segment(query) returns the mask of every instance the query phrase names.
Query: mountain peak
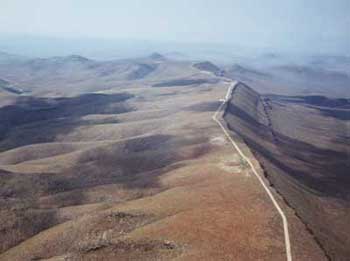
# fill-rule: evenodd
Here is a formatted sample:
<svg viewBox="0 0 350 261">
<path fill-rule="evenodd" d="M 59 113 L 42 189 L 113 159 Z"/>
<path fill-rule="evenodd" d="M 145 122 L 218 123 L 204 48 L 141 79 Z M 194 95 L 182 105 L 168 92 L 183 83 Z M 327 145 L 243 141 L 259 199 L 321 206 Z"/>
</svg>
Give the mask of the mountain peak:
<svg viewBox="0 0 350 261">
<path fill-rule="evenodd" d="M 157 60 L 163 60 L 166 58 L 164 56 L 157 52 L 152 53 L 149 57 L 150 59 Z"/>
<path fill-rule="evenodd" d="M 90 61 L 88 58 L 78 55 L 70 55 L 68 56 L 64 59 L 71 61 L 81 62 L 85 62 Z"/>
</svg>

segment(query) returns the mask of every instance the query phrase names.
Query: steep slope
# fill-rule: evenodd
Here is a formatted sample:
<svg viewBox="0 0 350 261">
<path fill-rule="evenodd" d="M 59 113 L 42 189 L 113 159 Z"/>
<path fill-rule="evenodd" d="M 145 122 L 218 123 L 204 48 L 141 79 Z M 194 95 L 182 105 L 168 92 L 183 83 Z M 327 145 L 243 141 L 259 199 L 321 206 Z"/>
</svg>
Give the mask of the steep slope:
<svg viewBox="0 0 350 261">
<path fill-rule="evenodd" d="M 267 177 L 312 231 L 329 256 L 335 260 L 347 260 L 350 254 L 349 250 L 350 242 L 350 227 L 348 223 L 350 216 L 349 194 L 350 182 L 349 168 L 350 142 L 350 111 L 349 107 L 350 101 L 346 99 L 331 99 L 320 96 L 293 97 L 281 96 L 263 96 L 241 83 L 234 91 L 224 117 L 230 128 L 241 136 L 254 152 L 266 171 Z"/>
<path fill-rule="evenodd" d="M 202 62 L 194 63 L 193 66 L 194 67 L 202 71 L 213 73 L 215 75 L 219 75 L 222 71 L 221 69 L 214 64 L 208 61 L 206 61 Z"/>
</svg>

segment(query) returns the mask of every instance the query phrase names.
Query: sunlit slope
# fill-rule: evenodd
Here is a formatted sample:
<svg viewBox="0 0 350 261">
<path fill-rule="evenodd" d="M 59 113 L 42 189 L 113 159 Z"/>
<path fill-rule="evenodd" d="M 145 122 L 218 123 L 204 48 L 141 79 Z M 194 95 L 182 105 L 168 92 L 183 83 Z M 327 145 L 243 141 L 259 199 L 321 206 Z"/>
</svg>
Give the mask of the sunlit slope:
<svg viewBox="0 0 350 261">
<path fill-rule="evenodd" d="M 183 86 L 174 85 L 157 87 L 142 80 L 133 87 L 127 86 L 113 88 L 103 92 L 56 97 L 19 96 L 7 106 L 0 108 L 2 115 L 8 117 L 6 128 L 2 129 L 0 161 L 1 231 L 1 260 L 52 259 L 70 258 L 74 260 L 170 260 L 214 260 L 225 259 L 248 260 L 282 260 L 286 258 L 283 229 L 280 217 L 263 188 L 227 140 L 223 132 L 212 118 L 227 90 L 229 83 L 192 67 L 192 63 L 186 62 L 181 69 L 188 77 L 166 69 L 153 83 L 171 82 L 175 79 L 210 79 L 205 83 L 192 82 Z M 298 218 L 276 194 L 288 217 L 292 239 L 293 255 L 299 260 L 323 260 L 323 254 Z"/>
</svg>

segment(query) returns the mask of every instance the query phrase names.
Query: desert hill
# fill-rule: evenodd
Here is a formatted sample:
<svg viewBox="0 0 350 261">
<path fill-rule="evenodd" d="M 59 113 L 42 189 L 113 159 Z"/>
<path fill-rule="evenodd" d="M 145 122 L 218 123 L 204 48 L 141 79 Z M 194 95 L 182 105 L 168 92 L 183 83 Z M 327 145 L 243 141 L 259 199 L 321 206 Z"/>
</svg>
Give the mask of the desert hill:
<svg viewBox="0 0 350 261">
<path fill-rule="evenodd" d="M 226 69 L 226 75 L 235 79 L 237 79 L 243 82 L 250 82 L 251 80 L 258 79 L 268 79 L 272 77 L 273 76 L 268 73 L 264 72 L 251 68 L 237 64 L 235 64 Z"/>
<path fill-rule="evenodd" d="M 235 90 L 224 117 L 229 127 L 241 136 L 253 151 L 266 170 L 266 175 L 273 185 L 294 209 L 301 218 L 313 232 L 316 238 L 332 260 L 345 260 L 349 256 L 350 232 L 346 221 L 350 219 L 349 195 L 350 180 L 348 174 L 349 166 L 349 122 L 350 118 L 349 99 L 333 99 L 320 96 L 303 96 L 293 97 L 274 95 L 262 95 L 245 85 L 241 83 Z"/>
<path fill-rule="evenodd" d="M 101 62 L 74 56 L 40 60 L 13 65 L 18 71 L 23 70 L 15 83 L 30 91 L 23 95 L 15 95 L 0 106 L 0 201 L 1 237 L 0 260 L 58 260 L 62 259 L 83 260 L 257 260 L 282 260 L 286 258 L 282 220 L 262 187 L 212 117 L 225 96 L 230 82 L 193 67 L 193 61 L 153 61 L 150 57 L 126 60 Z M 299 260 L 324 260 L 324 254 L 294 212 L 275 194 L 277 199 L 287 214 L 293 239 L 293 256 Z M 100 82 L 92 90 L 77 80 L 83 72 L 89 77 L 88 82 Z M 130 74 L 140 64 L 147 64 L 146 68 L 129 79 Z M 112 70 L 103 77 L 97 73 L 108 69 Z M 46 83 L 50 81 L 60 83 L 54 88 Z M 150 73 L 147 66 L 156 66 Z M 27 71 L 33 71 L 34 76 L 26 75 Z"/>
<path fill-rule="evenodd" d="M 221 71 L 221 69 L 219 67 L 212 63 L 208 61 L 203 61 L 205 62 L 200 62 L 193 64 L 194 67 L 200 70 L 212 73 L 215 75 L 219 75 Z"/>
<path fill-rule="evenodd" d="M 191 77 L 196 78 L 194 72 L 200 73 L 201 71 L 191 66 L 191 62 L 166 60 L 164 56 L 152 54 L 151 56 L 134 59 L 106 61 L 99 61 L 86 58 L 78 55 L 74 55 L 63 57 L 37 58 L 17 61 L 6 64 L 0 64 L 0 78 L 10 82 L 12 90 L 18 90 L 35 95 L 46 96 L 61 96 L 78 95 L 87 92 L 91 92 L 105 90 L 109 90 L 115 88 L 135 87 L 138 81 L 144 81 L 141 83 L 151 85 L 156 84 L 161 80 L 165 81 L 181 79 Z"/>
</svg>

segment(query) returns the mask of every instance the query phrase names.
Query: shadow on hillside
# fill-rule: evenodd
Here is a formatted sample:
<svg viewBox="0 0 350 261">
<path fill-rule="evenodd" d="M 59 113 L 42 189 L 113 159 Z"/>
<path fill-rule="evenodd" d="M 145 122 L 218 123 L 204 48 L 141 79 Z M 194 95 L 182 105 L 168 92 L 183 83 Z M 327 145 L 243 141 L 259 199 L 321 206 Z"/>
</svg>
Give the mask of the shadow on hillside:
<svg viewBox="0 0 350 261">
<path fill-rule="evenodd" d="M 66 173 L 70 178 L 67 179 L 74 188 L 91 187 L 104 184 L 120 184 L 128 189 L 136 190 L 141 192 L 146 189 L 155 188 L 160 188 L 159 177 L 168 172 L 183 166 L 182 160 L 198 158 L 208 152 L 208 148 L 202 144 L 203 140 L 199 139 L 189 143 L 185 140 L 171 135 L 154 134 L 147 136 L 134 138 L 105 146 L 88 150 L 82 153 L 75 166 Z M 185 149 L 187 145 L 195 146 L 190 150 Z"/>
<path fill-rule="evenodd" d="M 350 167 L 349 154 L 345 151 L 338 151 L 331 149 L 322 149 L 312 144 L 288 137 L 278 132 L 274 131 L 273 136 L 270 128 L 258 122 L 252 117 L 238 107 L 230 103 L 224 117 L 228 123 L 228 127 L 242 137 L 249 147 L 262 158 L 278 168 L 288 175 L 302 184 L 307 188 L 311 189 L 310 192 L 325 196 L 329 196 L 346 200 L 350 197 L 350 193 L 348 189 L 350 186 L 350 176 L 347 171 Z M 345 136 L 343 139 L 338 138 L 337 142 L 346 144 L 347 140 Z M 248 128 L 249 132 L 244 130 Z"/>
<path fill-rule="evenodd" d="M 210 84 L 214 84 L 218 82 L 218 80 L 216 79 L 173 79 L 175 80 L 166 81 L 158 83 L 152 85 L 152 87 L 171 87 L 188 86 L 195 85 Z"/>
<path fill-rule="evenodd" d="M 159 188 L 158 178 L 165 173 L 182 166 L 181 161 L 199 157 L 207 153 L 209 148 L 199 139 L 187 145 L 188 141 L 180 139 L 170 135 L 156 135 L 140 137 L 88 149 L 81 152 L 74 166 L 67 168 L 61 173 L 27 173 L 23 174 L 19 173 L 6 173 L 0 176 L 0 197 L 5 198 L 17 197 L 20 198 L 36 198 L 71 191 L 78 192 L 78 190 L 109 184 L 118 184 L 123 186 L 128 189 L 142 190 L 152 188 Z M 85 198 L 80 195 L 75 195 L 63 205 L 73 205 L 80 204 L 85 202 Z M 195 146 L 189 151 L 183 152 L 183 147 L 188 145 Z"/>
<path fill-rule="evenodd" d="M 218 101 L 214 101 L 212 102 L 204 102 L 195 104 L 190 106 L 186 108 L 187 111 L 200 112 L 214 112 L 218 109 L 222 102 Z"/>
<path fill-rule="evenodd" d="M 132 95 L 125 93 L 107 95 L 105 94 L 86 94 L 75 97 L 51 98 L 19 97 L 15 104 L 0 108 L 0 152 L 17 147 L 37 143 L 50 142 L 54 141 L 56 136 L 60 134 L 65 134 L 78 126 L 90 124 L 93 122 L 80 120 L 80 117 L 92 114 L 117 114 L 130 111 L 132 109 L 123 102 L 132 97 Z"/>
<path fill-rule="evenodd" d="M 74 166 L 65 170 L 61 173 L 15 173 L 0 170 L 0 219 L 5 221 L 7 216 L 11 216 L 16 223 L 4 222 L 0 225 L 0 231 L 4 236 L 4 241 L 0 240 L 1 245 L 0 252 L 9 248 L 49 227 L 65 221 L 56 216 L 56 208 L 107 201 L 103 196 L 90 198 L 85 192 L 90 188 L 102 185 L 116 184 L 127 189 L 119 198 L 115 196 L 111 199 L 118 202 L 128 199 L 141 197 L 149 193 L 148 189 L 160 189 L 159 176 L 182 166 L 181 160 L 186 159 L 186 155 L 182 155 L 179 151 L 179 147 L 173 137 L 168 135 L 153 135 L 137 138 L 83 151 Z M 203 150 L 193 153 L 197 157 L 207 152 Z M 17 234 L 16 238 L 10 239 L 14 230 Z"/>
</svg>

